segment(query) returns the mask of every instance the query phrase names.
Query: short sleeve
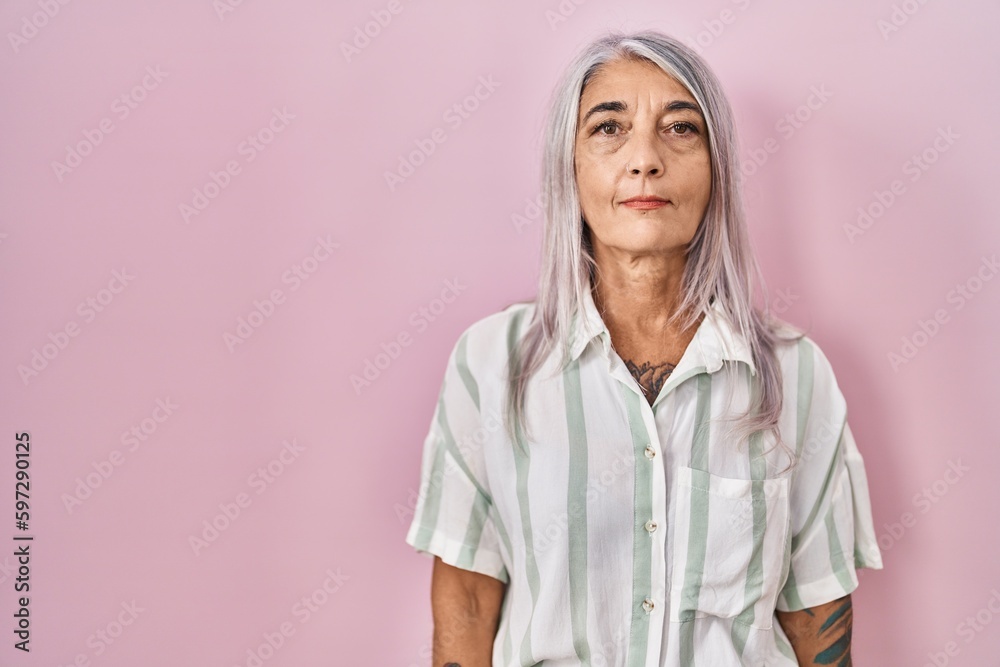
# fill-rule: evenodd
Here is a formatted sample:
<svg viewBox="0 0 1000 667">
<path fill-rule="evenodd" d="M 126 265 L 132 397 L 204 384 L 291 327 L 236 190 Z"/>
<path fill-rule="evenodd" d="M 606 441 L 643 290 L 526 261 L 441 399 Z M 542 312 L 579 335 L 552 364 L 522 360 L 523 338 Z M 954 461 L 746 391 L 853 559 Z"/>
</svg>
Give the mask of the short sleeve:
<svg viewBox="0 0 1000 667">
<path fill-rule="evenodd" d="M 862 568 L 882 569 L 883 565 L 874 527 L 865 465 L 847 419 L 846 402 L 839 388 L 828 360 L 815 343 L 805 337 L 799 344 L 797 393 L 792 395 L 797 402 L 797 443 L 799 462 L 793 473 L 791 489 L 791 541 L 788 576 L 778 596 L 776 608 L 781 611 L 794 611 L 830 602 L 853 592 L 858 586 L 858 570 Z"/>
<path fill-rule="evenodd" d="M 500 548 L 500 540 L 494 518 L 495 509 L 487 486 L 483 453 L 484 426 L 480 417 L 479 387 L 469 367 L 467 351 L 468 330 L 461 337 L 449 357 L 434 414 L 423 447 L 420 488 L 406 542 L 419 552 L 440 557 L 447 564 L 493 577 L 507 584 L 508 574 Z"/>
</svg>

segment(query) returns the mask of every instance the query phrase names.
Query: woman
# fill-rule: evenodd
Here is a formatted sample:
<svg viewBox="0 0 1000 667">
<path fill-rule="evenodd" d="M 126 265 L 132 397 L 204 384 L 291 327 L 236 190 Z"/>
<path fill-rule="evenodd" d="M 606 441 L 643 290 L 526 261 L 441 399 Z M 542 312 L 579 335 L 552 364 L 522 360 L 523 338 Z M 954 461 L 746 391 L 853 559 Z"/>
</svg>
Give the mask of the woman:
<svg viewBox="0 0 1000 667">
<path fill-rule="evenodd" d="M 572 64 L 556 91 L 546 132 L 543 183 L 547 211 L 539 297 L 484 318 L 465 330 L 451 353 L 423 457 L 421 489 L 407 543 L 433 556 L 434 667 L 499 665 L 688 666 L 850 664 L 851 592 L 858 586 L 857 569 L 883 567 L 872 522 L 864 465 L 846 420 L 846 404 L 826 356 L 809 337 L 752 305 L 754 278 L 764 283 L 751 252 L 742 208 L 735 124 L 720 84 L 699 56 L 671 37 L 650 31 L 597 39 Z"/>
</svg>

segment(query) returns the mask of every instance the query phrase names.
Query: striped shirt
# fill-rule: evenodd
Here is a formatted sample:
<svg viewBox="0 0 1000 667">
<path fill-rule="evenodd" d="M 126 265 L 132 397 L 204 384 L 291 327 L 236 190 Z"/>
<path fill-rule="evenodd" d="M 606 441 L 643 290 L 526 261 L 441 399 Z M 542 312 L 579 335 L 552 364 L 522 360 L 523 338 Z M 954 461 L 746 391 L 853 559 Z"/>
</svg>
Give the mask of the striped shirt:
<svg viewBox="0 0 1000 667">
<path fill-rule="evenodd" d="M 524 452 L 509 440 L 502 425 L 507 363 L 514 344 L 524 333 L 536 305 L 520 303 L 477 321 L 462 333 L 449 357 L 433 419 L 423 449 L 420 489 L 406 541 L 419 552 L 440 556 L 448 564 L 494 577 L 507 584 L 493 651 L 493 665 L 662 667 L 792 666 L 798 664 L 774 610 L 797 610 L 829 602 L 852 592 L 858 585 L 857 568 L 883 568 L 871 512 L 864 464 L 846 420 L 846 404 L 827 357 L 810 338 L 777 347 L 785 396 L 779 425 L 784 442 L 797 451 L 800 463 L 790 471 L 772 432 L 735 442 L 722 436 L 716 418 L 745 410 L 757 385 L 750 383 L 756 370 L 746 342 L 726 321 L 715 301 L 651 407 L 615 350 L 589 290 L 585 290 L 585 311 L 575 317 L 568 368 L 558 370 L 559 346 L 525 390 L 529 436 Z"/>
</svg>

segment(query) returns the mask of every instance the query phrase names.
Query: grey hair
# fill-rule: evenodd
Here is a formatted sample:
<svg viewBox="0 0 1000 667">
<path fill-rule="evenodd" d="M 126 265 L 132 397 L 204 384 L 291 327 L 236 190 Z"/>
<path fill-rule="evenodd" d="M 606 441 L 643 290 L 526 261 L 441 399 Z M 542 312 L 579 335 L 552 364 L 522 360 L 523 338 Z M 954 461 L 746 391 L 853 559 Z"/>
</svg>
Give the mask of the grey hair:
<svg viewBox="0 0 1000 667">
<path fill-rule="evenodd" d="M 685 331 L 718 299 L 731 326 L 746 338 L 756 370 L 756 382 L 747 411 L 739 416 L 733 434 L 739 442 L 759 431 L 771 430 L 794 466 L 796 452 L 783 442 L 777 427 L 782 408 L 782 376 L 774 346 L 780 342 L 798 341 L 805 333 L 789 338 L 780 335 L 781 322 L 772 317 L 765 295 L 763 313 L 753 305 L 755 278 L 767 294 L 763 276 L 752 250 L 743 207 L 738 139 L 732 111 L 718 79 L 699 55 L 676 39 L 653 30 L 627 34 L 612 32 L 586 46 L 565 71 L 554 92 L 544 132 L 540 198 L 544 203 L 544 233 L 538 292 L 534 312 L 523 336 L 514 345 L 509 359 L 504 428 L 519 448 L 528 436 L 524 405 L 528 381 L 562 343 L 561 371 L 569 364 L 569 344 L 574 317 L 584 313 L 584 294 L 598 273 L 591 246 L 590 231 L 582 215 L 575 173 L 575 143 L 580 100 L 585 86 L 606 63 L 621 59 L 650 61 L 684 86 L 696 100 L 706 120 L 711 159 L 712 189 L 705 215 L 688 247 L 681 301 L 666 327 L 680 323 Z M 736 364 L 724 364 L 729 372 L 736 374 Z"/>
</svg>

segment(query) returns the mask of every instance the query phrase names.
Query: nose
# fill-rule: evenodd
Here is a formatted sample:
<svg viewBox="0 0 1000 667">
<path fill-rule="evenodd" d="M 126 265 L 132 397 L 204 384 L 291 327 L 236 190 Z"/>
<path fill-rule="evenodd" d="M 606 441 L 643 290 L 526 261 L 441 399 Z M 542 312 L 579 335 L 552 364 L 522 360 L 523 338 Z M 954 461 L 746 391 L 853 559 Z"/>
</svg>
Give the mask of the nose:
<svg viewBox="0 0 1000 667">
<path fill-rule="evenodd" d="M 659 139 L 655 129 L 647 132 L 637 133 L 631 141 L 631 153 L 626 161 L 626 171 L 632 175 L 658 175 L 663 173 L 664 165 L 658 143 Z"/>
</svg>

